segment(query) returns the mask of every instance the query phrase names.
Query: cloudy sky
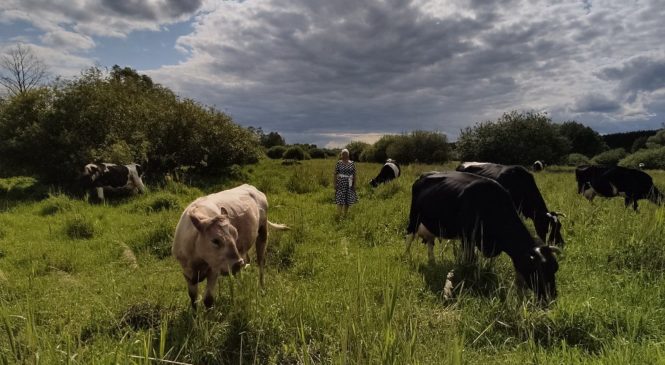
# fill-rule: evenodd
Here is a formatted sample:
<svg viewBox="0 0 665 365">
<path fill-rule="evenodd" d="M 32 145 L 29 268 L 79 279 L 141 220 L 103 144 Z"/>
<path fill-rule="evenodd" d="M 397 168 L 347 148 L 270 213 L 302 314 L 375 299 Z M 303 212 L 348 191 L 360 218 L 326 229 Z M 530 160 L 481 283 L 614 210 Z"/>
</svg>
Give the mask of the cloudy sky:
<svg viewBox="0 0 665 365">
<path fill-rule="evenodd" d="M 47 63 L 53 75 L 73 76 L 88 65 L 130 66 L 175 90 L 178 94 L 218 108 L 232 115 L 237 122 L 280 132 L 291 142 L 309 142 L 332 146 L 352 140 L 374 141 L 379 135 L 420 129 L 442 131 L 454 140 L 462 128 L 486 120 L 493 120 L 510 109 L 545 111 L 556 121 L 576 120 L 589 125 L 603 133 L 661 127 L 665 120 L 665 9 L 663 0 L 364 0 L 247 0 L 243 1 L 167 0 L 5 0 L 0 3 L 0 53 L 18 42 L 29 45 Z"/>
</svg>

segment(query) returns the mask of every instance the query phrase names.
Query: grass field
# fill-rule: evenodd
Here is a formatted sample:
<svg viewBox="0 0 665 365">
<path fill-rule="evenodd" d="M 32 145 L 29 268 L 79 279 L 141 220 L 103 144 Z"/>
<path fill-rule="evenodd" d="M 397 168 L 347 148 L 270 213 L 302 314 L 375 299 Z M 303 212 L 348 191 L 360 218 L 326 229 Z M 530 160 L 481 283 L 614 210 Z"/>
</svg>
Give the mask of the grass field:
<svg viewBox="0 0 665 365">
<path fill-rule="evenodd" d="M 244 168 L 235 181 L 224 181 L 197 188 L 178 183 L 148 182 L 150 193 L 97 206 L 52 191 L 49 199 L 34 199 L 42 190 L 29 179 L 0 179 L 0 364 L 159 364 L 162 359 L 191 364 L 483 364 L 665 364 L 665 210 L 642 200 L 639 214 L 623 207 L 623 199 L 596 200 L 592 205 L 576 194 L 572 170 L 552 168 L 535 176 L 550 209 L 567 213 L 563 231 L 566 245 L 557 276 L 559 299 L 548 309 L 542 309 L 515 294 L 512 265 L 505 254 L 494 261 L 482 260 L 475 268 L 457 267 L 465 273 L 465 284 L 454 299 L 443 299 L 442 290 L 447 272 L 457 266 L 454 254 L 458 241 L 436 245 L 436 264 L 428 264 L 425 247 L 415 243 L 409 260 L 402 255 L 411 184 L 420 172 L 454 167 L 417 165 L 405 166 L 401 179 L 371 191 L 365 184 L 379 170 L 379 164 L 358 164 L 360 201 L 345 219 L 338 219 L 332 200 L 333 160 L 310 160 L 299 166 L 284 166 L 269 160 Z M 241 182 L 252 183 L 269 196 L 271 221 L 290 225 L 293 230 L 270 235 L 265 291 L 258 286 L 258 271 L 254 265 L 235 278 L 223 278 L 218 288 L 216 308 L 192 313 L 180 267 L 170 255 L 171 236 L 183 208 L 197 196 L 235 186 Z M 651 171 L 658 185 L 665 186 L 665 173 Z"/>
</svg>

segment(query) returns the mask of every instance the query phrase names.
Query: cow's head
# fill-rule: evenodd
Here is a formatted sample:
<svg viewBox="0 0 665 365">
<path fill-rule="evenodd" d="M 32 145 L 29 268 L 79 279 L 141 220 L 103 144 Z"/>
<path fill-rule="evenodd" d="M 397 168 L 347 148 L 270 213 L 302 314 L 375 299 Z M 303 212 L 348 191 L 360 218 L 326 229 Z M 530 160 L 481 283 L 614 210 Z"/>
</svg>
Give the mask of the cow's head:
<svg viewBox="0 0 665 365">
<path fill-rule="evenodd" d="M 238 237 L 238 232 L 231 224 L 229 220 L 227 211 L 222 207 L 219 214 L 212 216 L 206 213 L 200 208 L 193 208 L 187 213 L 191 221 L 198 232 L 196 243 L 196 250 L 199 255 L 204 258 L 213 270 L 218 270 L 223 275 L 234 274 L 241 270 L 245 265 L 244 261 L 237 250 L 236 241 Z"/>
<path fill-rule="evenodd" d="M 557 260 L 554 254 L 560 252 L 559 248 L 551 246 L 538 246 L 532 248 L 517 259 L 514 262 L 517 273 L 528 288 L 534 291 L 539 301 L 546 303 L 552 300 L 556 299 L 557 294 L 555 278 L 555 274 L 559 268 Z"/>
<path fill-rule="evenodd" d="M 379 183 L 377 182 L 375 178 L 372 178 L 369 183 L 371 186 L 375 188 L 378 187 Z"/>
</svg>

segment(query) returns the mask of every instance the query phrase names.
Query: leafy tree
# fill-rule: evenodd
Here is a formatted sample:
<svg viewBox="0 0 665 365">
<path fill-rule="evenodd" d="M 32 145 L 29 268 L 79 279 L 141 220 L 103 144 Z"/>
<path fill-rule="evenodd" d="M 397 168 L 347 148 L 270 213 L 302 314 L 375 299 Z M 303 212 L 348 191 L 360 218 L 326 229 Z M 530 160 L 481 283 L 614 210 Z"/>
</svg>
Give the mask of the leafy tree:
<svg viewBox="0 0 665 365">
<path fill-rule="evenodd" d="M 600 134 L 589 127 L 574 121 L 569 121 L 561 124 L 559 128 L 560 133 L 569 140 L 572 153 L 579 153 L 588 157 L 590 156 L 594 156 L 608 149 L 607 146 Z"/>
<path fill-rule="evenodd" d="M 647 146 L 647 142 L 650 137 L 645 136 L 641 136 L 634 140 L 630 150 L 632 154 L 633 153 Z"/>
<path fill-rule="evenodd" d="M 44 91 L 26 93 L 12 97 L 2 108 L 0 133 L 5 134 L 0 141 L 0 151 L 22 151 L 22 153 L 3 153 L 0 157 L 0 165 L 19 166 L 26 172 L 37 176 L 50 183 L 70 183 L 86 163 L 97 161 L 120 163 L 139 162 L 151 173 L 160 173 L 183 167 L 201 174 L 223 174 L 232 164 L 244 164 L 256 161 L 260 153 L 258 139 L 247 130 L 237 125 L 225 114 L 187 99 L 180 99 L 170 90 L 155 83 L 147 76 L 128 68 L 115 67 L 108 73 L 96 68 L 87 69 L 79 78 L 64 82 Z"/>
<path fill-rule="evenodd" d="M 550 163 L 557 163 L 565 156 L 570 149 L 569 142 L 559 132 L 558 128 L 546 114 L 531 112 L 520 112 L 515 111 L 505 114 L 495 122 L 488 121 L 463 129 L 457 143 L 457 149 L 461 160 L 468 161 L 484 161 L 508 164 L 516 164 L 529 165 L 536 160 L 544 160 Z"/>
<path fill-rule="evenodd" d="M 621 148 L 615 148 L 617 149 L 612 149 L 601 153 L 593 157 L 591 161 L 595 164 L 610 165 L 617 165 L 619 161 L 627 156 L 625 149 Z"/>
<path fill-rule="evenodd" d="M 636 139 L 644 136 L 649 137 L 655 135 L 657 132 L 657 130 L 643 130 L 639 131 L 635 131 L 618 133 L 608 134 L 602 136 L 604 140 L 610 149 L 623 148 L 627 150 L 631 149 Z"/>
<path fill-rule="evenodd" d="M 355 141 L 348 144 L 347 144 L 345 148 L 349 150 L 349 156 L 350 160 L 356 161 L 360 161 L 360 156 L 364 150 L 371 146 L 370 145 L 370 144 L 363 142 L 359 141 Z"/>
</svg>

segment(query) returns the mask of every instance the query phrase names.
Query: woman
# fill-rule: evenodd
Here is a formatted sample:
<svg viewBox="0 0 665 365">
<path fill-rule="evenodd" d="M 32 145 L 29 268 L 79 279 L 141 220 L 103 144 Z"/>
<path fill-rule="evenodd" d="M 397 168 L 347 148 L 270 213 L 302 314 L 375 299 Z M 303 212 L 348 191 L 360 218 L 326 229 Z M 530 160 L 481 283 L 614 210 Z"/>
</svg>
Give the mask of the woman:
<svg viewBox="0 0 665 365">
<path fill-rule="evenodd" d="M 357 202 L 358 199 L 355 191 L 356 181 L 356 170 L 354 162 L 349 160 L 349 152 L 346 148 L 341 151 L 341 158 L 337 161 L 335 169 L 335 201 L 338 208 L 338 212 L 345 215 L 348 211 L 349 206 Z"/>
</svg>

